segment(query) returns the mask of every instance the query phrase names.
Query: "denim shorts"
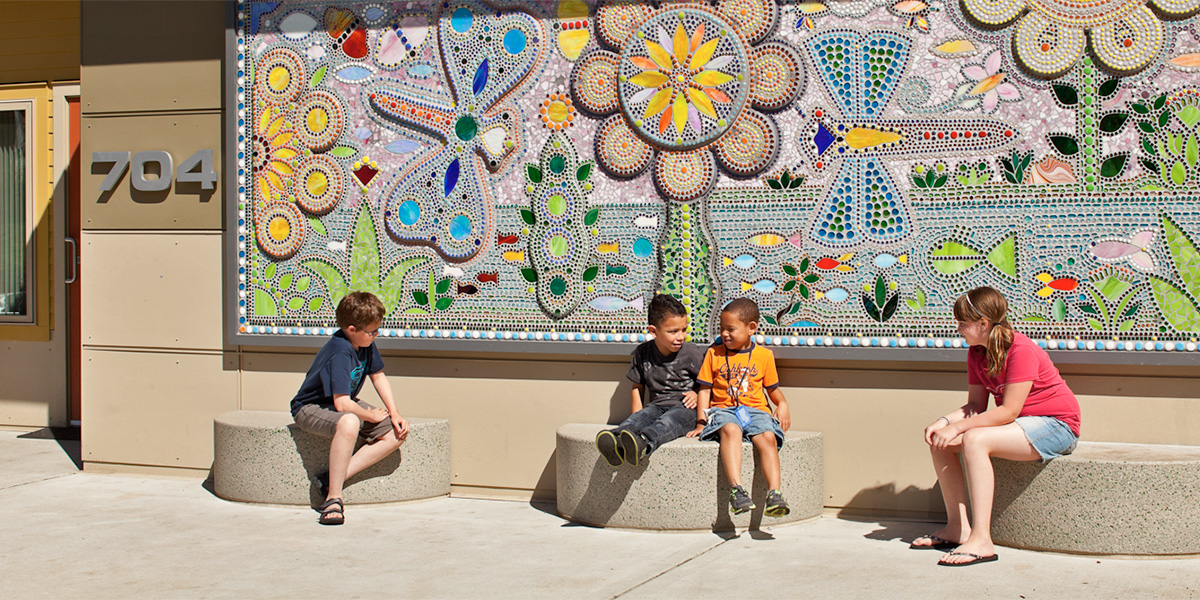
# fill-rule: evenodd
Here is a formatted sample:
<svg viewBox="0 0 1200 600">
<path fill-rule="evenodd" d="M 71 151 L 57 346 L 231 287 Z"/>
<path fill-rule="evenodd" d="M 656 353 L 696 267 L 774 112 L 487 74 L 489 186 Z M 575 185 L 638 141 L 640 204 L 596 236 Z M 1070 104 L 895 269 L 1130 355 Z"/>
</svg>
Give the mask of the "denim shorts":
<svg viewBox="0 0 1200 600">
<path fill-rule="evenodd" d="M 1021 427 L 1032 446 L 1040 455 L 1043 463 L 1060 456 L 1070 454 L 1075 450 L 1078 439 L 1067 424 L 1053 417 L 1043 416 L 1024 416 L 1014 420 Z"/>
<path fill-rule="evenodd" d="M 784 433 L 778 420 L 769 413 L 758 409 L 746 407 L 746 409 L 750 416 L 750 424 L 743 429 L 743 441 L 750 441 L 751 437 L 767 432 L 771 432 L 775 435 L 778 447 L 782 447 L 784 440 Z M 731 423 L 740 426 L 736 413 L 736 408 L 716 408 L 710 409 L 707 415 L 708 423 L 701 432 L 700 439 L 706 441 L 720 441 L 719 430 L 725 425 Z"/>
</svg>

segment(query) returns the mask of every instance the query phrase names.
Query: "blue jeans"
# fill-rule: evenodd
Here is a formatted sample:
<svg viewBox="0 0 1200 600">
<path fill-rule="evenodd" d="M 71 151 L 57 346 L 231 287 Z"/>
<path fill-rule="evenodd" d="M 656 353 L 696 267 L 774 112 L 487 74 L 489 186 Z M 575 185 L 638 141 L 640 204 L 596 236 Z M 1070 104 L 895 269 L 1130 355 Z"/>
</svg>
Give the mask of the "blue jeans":
<svg viewBox="0 0 1200 600">
<path fill-rule="evenodd" d="M 750 423 L 747 427 L 742 428 L 736 416 L 736 407 L 728 408 L 712 408 L 708 414 L 708 423 L 700 434 L 700 440 L 705 441 L 720 441 L 720 429 L 727 424 L 737 425 L 742 430 L 743 440 L 749 442 L 753 436 L 768 432 L 772 432 L 776 436 L 777 447 L 781 448 L 784 442 L 785 436 L 780 423 L 773 415 L 759 409 L 746 407 L 747 413 L 750 418 Z"/>
<path fill-rule="evenodd" d="M 647 453 L 652 452 L 663 444 L 683 436 L 694 428 L 697 414 L 695 410 L 682 405 L 667 407 L 655 404 L 651 404 L 634 413 L 613 430 L 614 436 L 623 430 L 642 435 L 647 441 Z"/>
</svg>

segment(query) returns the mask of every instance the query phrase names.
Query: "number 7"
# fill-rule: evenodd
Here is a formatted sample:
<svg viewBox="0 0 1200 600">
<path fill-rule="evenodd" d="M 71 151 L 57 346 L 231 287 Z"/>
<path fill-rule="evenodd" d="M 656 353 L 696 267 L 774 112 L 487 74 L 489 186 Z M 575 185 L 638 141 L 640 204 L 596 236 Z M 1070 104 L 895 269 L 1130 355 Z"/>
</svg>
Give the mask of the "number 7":
<svg viewBox="0 0 1200 600">
<path fill-rule="evenodd" d="M 114 190 L 118 182 L 130 164 L 130 152 L 127 151 L 123 152 L 93 152 L 92 159 L 92 163 L 114 163 L 112 167 L 105 178 L 100 184 L 99 191 L 106 192 Z"/>
</svg>

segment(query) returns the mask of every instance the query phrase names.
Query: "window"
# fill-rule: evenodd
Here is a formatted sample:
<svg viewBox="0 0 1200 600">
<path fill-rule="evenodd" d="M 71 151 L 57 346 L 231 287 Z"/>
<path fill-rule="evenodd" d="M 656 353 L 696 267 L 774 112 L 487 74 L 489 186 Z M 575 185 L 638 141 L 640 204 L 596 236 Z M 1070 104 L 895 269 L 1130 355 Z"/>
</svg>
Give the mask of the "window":
<svg viewBox="0 0 1200 600">
<path fill-rule="evenodd" d="M 34 315 L 34 258 L 31 181 L 32 177 L 29 120 L 32 113 L 32 102 L 0 102 L 0 323 L 32 323 Z"/>
</svg>

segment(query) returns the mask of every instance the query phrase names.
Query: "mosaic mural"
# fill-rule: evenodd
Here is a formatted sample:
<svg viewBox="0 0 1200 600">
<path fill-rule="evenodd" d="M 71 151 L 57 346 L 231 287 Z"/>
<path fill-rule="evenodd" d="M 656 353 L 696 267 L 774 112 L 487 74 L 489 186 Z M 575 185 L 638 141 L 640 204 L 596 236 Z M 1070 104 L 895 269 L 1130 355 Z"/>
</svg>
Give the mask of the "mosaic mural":
<svg viewBox="0 0 1200 600">
<path fill-rule="evenodd" d="M 655 292 L 677 295 L 690 309 L 693 339 L 710 340 L 718 308 L 735 297 L 751 297 L 764 309 L 760 342 L 778 346 L 961 347 L 950 310 L 956 296 L 977 285 L 993 285 L 1009 298 L 1016 327 L 1050 348 L 1115 351 L 1195 351 L 1200 329 L 1200 68 L 1199 0 L 880 0 L 660 2 L 557 0 L 530 2 L 243 2 L 237 8 L 237 190 L 237 329 L 248 336 L 324 336 L 333 331 L 335 305 L 349 290 L 372 290 L 388 307 L 383 336 L 610 343 L 645 340 L 645 306 Z"/>
</svg>

